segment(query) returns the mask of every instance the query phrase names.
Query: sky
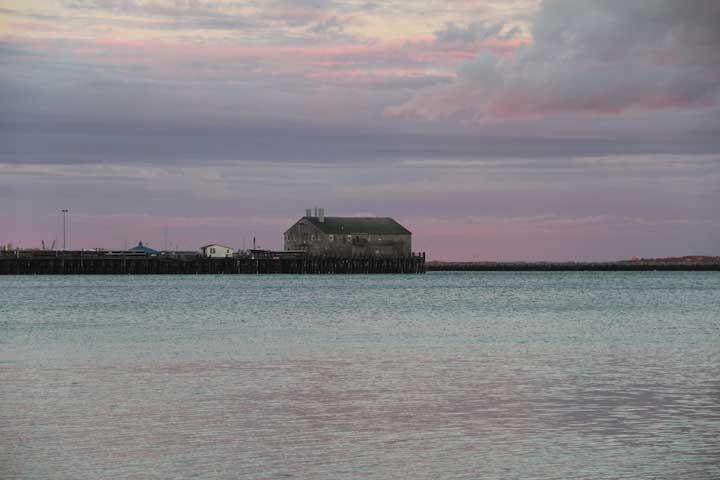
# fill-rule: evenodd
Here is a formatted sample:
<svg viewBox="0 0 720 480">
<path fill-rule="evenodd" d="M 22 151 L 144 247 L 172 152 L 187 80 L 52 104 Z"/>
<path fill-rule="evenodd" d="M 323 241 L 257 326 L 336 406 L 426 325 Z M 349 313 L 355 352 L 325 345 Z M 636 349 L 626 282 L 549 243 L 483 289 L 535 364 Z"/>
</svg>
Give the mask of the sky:
<svg viewBox="0 0 720 480">
<path fill-rule="evenodd" d="M 0 0 L 0 243 L 33 247 L 62 241 L 62 209 L 67 209 L 69 248 L 124 248 L 140 241 L 157 248 L 194 249 L 211 242 L 247 249 L 255 236 L 259 247 L 282 249 L 283 232 L 313 206 L 323 207 L 329 216 L 392 216 L 413 232 L 413 250 L 427 252 L 428 260 L 602 260 L 689 255 L 720 255 L 720 7 L 718 1 L 459 0 Z"/>
</svg>

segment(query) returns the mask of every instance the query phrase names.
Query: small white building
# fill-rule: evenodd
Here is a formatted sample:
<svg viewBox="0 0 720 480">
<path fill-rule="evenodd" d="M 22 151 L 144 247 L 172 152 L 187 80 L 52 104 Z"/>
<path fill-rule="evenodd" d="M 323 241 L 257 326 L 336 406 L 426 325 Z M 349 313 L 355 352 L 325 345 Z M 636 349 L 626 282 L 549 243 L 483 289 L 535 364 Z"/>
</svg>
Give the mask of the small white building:
<svg viewBox="0 0 720 480">
<path fill-rule="evenodd" d="M 225 258 L 233 256 L 233 249 L 229 247 L 217 244 L 212 244 L 201 247 L 200 250 L 204 257 L 219 258 Z"/>
</svg>

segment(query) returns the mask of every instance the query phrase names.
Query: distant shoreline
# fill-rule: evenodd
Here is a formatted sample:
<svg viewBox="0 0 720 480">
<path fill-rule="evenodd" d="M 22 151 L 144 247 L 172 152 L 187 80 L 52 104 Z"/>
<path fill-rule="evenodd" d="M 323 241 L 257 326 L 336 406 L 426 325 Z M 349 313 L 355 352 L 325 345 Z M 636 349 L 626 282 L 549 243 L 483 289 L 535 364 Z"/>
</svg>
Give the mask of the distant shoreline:
<svg viewBox="0 0 720 480">
<path fill-rule="evenodd" d="M 715 262 L 657 261 L 630 261 L 608 262 L 442 262 L 432 261 L 426 263 L 427 272 L 436 271 L 720 271 L 720 261 Z"/>
</svg>

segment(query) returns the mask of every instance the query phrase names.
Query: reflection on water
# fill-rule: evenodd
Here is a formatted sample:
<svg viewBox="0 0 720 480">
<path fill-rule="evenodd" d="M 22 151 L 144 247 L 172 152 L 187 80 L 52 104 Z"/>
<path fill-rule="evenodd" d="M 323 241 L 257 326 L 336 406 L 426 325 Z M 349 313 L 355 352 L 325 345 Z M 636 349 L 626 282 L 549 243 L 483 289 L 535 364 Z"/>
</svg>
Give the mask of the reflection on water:
<svg viewBox="0 0 720 480">
<path fill-rule="evenodd" d="M 720 347 L 719 321 L 720 275 L 676 273 L 500 274 L 465 273 L 418 276 L 340 277 L 133 277 L 1 278 L 0 288 L 0 477 L 5 478 L 579 478 L 720 478 Z"/>
</svg>

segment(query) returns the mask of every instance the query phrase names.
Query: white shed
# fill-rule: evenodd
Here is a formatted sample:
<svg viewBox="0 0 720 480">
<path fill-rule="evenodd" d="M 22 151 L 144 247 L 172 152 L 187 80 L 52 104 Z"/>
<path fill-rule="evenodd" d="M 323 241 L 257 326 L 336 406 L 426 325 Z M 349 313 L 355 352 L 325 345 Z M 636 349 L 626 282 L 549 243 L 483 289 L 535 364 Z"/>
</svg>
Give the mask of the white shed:
<svg viewBox="0 0 720 480">
<path fill-rule="evenodd" d="M 233 249 L 229 247 L 217 244 L 212 244 L 201 247 L 200 251 L 204 257 L 219 258 L 224 258 L 229 257 L 233 255 Z"/>
</svg>

